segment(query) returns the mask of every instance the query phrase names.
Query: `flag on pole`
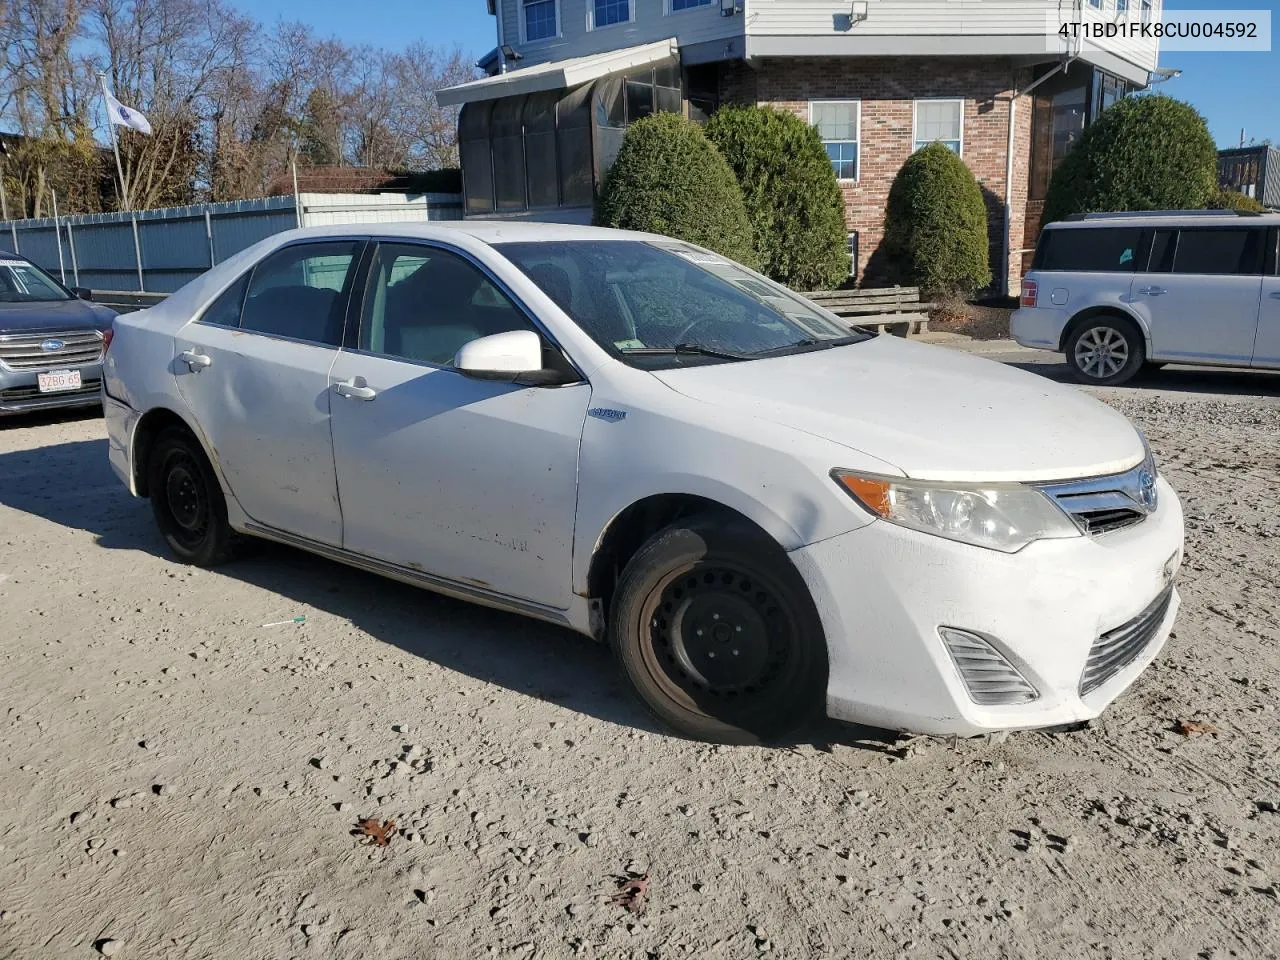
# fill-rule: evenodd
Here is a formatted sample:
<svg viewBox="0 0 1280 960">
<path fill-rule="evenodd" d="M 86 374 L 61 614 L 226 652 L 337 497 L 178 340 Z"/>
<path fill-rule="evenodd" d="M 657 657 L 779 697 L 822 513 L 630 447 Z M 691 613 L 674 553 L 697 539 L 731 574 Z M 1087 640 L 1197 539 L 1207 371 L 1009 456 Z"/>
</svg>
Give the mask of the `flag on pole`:
<svg viewBox="0 0 1280 960">
<path fill-rule="evenodd" d="M 129 127 L 147 135 L 152 134 L 152 128 L 145 116 L 139 111 L 122 104 L 107 92 L 104 85 L 103 91 L 108 111 L 108 119 L 111 124 Z"/>
</svg>

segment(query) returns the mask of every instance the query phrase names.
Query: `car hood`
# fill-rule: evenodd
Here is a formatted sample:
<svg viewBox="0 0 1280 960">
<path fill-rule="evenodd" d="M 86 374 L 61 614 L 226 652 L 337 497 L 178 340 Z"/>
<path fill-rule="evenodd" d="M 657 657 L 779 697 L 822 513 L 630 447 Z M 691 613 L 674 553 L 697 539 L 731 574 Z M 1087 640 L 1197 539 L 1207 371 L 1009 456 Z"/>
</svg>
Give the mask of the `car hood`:
<svg viewBox="0 0 1280 960">
<path fill-rule="evenodd" d="M 77 298 L 63 301 L 21 302 L 0 302 L 0 334 L 6 334 L 87 328 L 104 329 L 110 326 L 115 313 L 107 308 Z"/>
<path fill-rule="evenodd" d="M 657 371 L 654 375 L 672 389 L 693 399 L 819 436 L 894 465 L 911 478 L 962 481 L 1045 481 L 1104 475 L 1131 468 L 1145 456 L 1141 436 L 1123 416 L 1081 391 L 993 361 L 882 335 L 860 343 L 797 355 Z"/>
</svg>

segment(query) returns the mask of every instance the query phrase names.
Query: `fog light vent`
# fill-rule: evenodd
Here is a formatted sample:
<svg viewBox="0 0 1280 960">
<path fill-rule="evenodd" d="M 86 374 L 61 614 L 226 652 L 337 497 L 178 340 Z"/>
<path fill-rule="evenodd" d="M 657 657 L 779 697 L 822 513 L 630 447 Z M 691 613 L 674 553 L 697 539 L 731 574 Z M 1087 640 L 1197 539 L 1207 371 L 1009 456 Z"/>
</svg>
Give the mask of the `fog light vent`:
<svg viewBox="0 0 1280 960">
<path fill-rule="evenodd" d="M 983 636 L 949 627 L 940 627 L 939 632 L 954 662 L 972 700 L 979 705 L 1012 705 L 1028 703 L 1038 698 L 1037 691 Z"/>
</svg>

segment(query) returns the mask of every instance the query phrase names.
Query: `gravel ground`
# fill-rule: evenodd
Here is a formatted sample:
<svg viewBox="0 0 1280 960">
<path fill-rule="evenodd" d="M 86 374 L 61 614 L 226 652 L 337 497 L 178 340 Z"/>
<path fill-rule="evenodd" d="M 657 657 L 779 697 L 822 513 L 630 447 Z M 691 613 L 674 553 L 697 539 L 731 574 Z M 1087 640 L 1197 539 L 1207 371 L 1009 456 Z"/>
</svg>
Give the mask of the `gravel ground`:
<svg viewBox="0 0 1280 960">
<path fill-rule="evenodd" d="M 1280 380 L 1247 379 L 1242 394 L 1221 374 L 1103 396 L 1144 427 L 1189 516 L 1182 613 L 1166 653 L 1101 720 L 1082 730 L 960 741 L 900 740 L 865 729 L 824 724 L 791 748 L 721 748 L 677 740 L 656 731 L 622 686 L 604 649 L 564 631 L 434 596 L 271 545 L 215 573 L 178 566 L 164 555 L 145 502 L 130 499 L 107 469 L 103 424 L 92 417 L 27 419 L 0 426 L 0 958 L 131 958 L 442 957 L 930 957 L 1256 958 L 1280 955 L 1280 564 Z M 636 915 L 609 901 L 620 876 L 649 874 L 646 908 Z M 389 846 L 363 845 L 350 831 L 365 816 L 396 822 Z M 1204 721 L 1213 731 L 1181 735 L 1178 720 Z"/>
</svg>

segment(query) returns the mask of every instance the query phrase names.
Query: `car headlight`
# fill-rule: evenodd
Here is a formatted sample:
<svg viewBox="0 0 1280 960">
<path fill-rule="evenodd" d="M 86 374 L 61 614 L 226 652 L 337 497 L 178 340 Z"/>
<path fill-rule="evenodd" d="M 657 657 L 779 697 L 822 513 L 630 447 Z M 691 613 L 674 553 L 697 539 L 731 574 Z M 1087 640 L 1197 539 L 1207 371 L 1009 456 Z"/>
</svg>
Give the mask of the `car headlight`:
<svg viewBox="0 0 1280 960">
<path fill-rule="evenodd" d="M 905 527 L 957 541 L 1013 554 L 1035 540 L 1081 536 L 1080 531 L 1067 515 L 1036 489 L 1017 483 L 972 484 L 919 481 L 836 469 L 830 475 L 857 503 L 879 518 Z"/>
</svg>

